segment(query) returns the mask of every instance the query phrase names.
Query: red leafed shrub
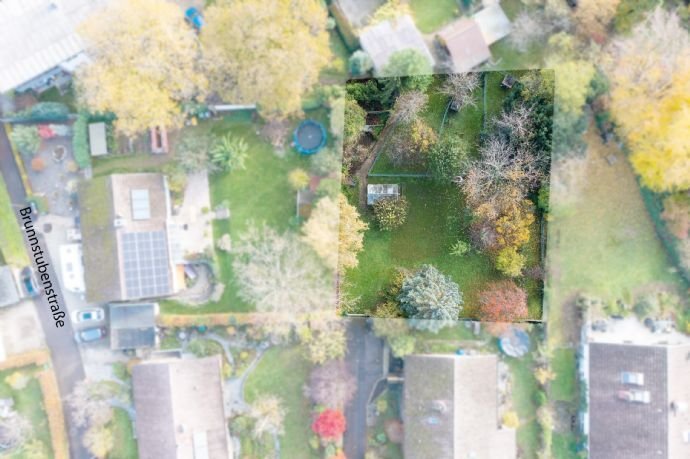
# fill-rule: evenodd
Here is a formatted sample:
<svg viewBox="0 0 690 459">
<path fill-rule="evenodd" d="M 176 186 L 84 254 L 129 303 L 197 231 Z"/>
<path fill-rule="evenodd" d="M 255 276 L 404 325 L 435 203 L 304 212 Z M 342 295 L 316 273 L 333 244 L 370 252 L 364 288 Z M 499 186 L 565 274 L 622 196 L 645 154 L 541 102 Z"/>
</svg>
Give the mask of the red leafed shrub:
<svg viewBox="0 0 690 459">
<path fill-rule="evenodd" d="M 49 125 L 39 125 L 38 128 L 38 132 L 39 136 L 43 139 L 49 139 L 55 136 L 54 132 Z"/>
<path fill-rule="evenodd" d="M 524 319 L 528 316 L 527 301 L 527 296 L 526 292 L 511 281 L 501 281 L 491 283 L 485 291 L 481 292 L 479 300 L 481 309 L 481 319 L 491 321 L 511 321 Z"/>
<path fill-rule="evenodd" d="M 345 417 L 341 411 L 329 409 L 321 413 L 312 424 L 312 430 L 320 437 L 326 439 L 332 439 L 334 440 L 340 438 L 346 429 L 346 421 Z"/>
</svg>

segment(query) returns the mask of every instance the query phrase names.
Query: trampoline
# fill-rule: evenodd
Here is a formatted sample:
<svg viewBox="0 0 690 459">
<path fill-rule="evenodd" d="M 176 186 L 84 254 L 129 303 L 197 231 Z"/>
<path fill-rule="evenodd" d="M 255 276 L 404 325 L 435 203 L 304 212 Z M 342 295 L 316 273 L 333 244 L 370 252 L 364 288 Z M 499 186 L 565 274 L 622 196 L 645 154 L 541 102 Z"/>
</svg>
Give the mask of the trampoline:
<svg viewBox="0 0 690 459">
<path fill-rule="evenodd" d="M 323 125 L 313 120 L 308 119 L 301 123 L 294 132 L 293 137 L 295 147 L 302 155 L 311 155 L 316 153 L 319 151 L 325 146 L 327 138 L 326 131 Z"/>
<path fill-rule="evenodd" d="M 502 335 L 499 340 L 499 348 L 507 355 L 513 357 L 520 357 L 526 354 L 530 348 L 530 340 L 529 335 L 524 331 L 516 328 L 512 328 Z"/>
</svg>

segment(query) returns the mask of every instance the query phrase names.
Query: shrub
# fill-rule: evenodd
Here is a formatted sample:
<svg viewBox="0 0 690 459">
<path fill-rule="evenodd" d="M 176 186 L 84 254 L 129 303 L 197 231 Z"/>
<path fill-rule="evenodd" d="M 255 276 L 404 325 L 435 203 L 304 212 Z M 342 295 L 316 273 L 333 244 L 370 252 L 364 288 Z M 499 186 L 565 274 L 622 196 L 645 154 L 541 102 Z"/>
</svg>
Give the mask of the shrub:
<svg viewBox="0 0 690 459">
<path fill-rule="evenodd" d="M 364 128 L 366 121 L 366 111 L 359 105 L 355 99 L 348 97 L 345 102 L 344 115 L 344 141 L 347 143 L 354 143 L 358 141 Z"/>
<path fill-rule="evenodd" d="M 38 157 L 34 157 L 31 161 L 31 169 L 36 172 L 42 172 L 45 168 L 46 167 L 45 162 L 42 158 Z"/>
<path fill-rule="evenodd" d="M 504 426 L 515 429 L 519 426 L 519 419 L 517 413 L 513 411 L 509 411 L 509 412 L 504 413 L 502 421 Z"/>
<path fill-rule="evenodd" d="M 345 431 L 346 427 L 346 418 L 340 410 L 327 409 L 318 416 L 312 424 L 312 429 L 320 438 L 328 440 L 336 440 L 340 438 Z"/>
<path fill-rule="evenodd" d="M 398 318 L 402 317 L 402 312 L 397 301 L 387 300 L 377 304 L 375 309 L 374 316 L 382 318 Z"/>
<path fill-rule="evenodd" d="M 384 398 L 378 398 L 376 402 L 376 408 L 377 412 L 381 414 L 385 414 L 388 410 L 388 400 Z"/>
<path fill-rule="evenodd" d="M 129 379 L 130 375 L 128 370 L 127 365 L 121 362 L 117 362 L 112 365 L 113 375 L 121 381 L 126 381 Z"/>
<path fill-rule="evenodd" d="M 249 147 L 245 139 L 228 133 L 216 142 L 211 148 L 209 152 L 209 160 L 212 165 L 214 170 L 223 172 L 237 170 L 245 169 L 245 163 Z"/>
<path fill-rule="evenodd" d="M 488 288 L 480 293 L 479 298 L 481 316 L 482 320 L 506 322 L 523 319 L 527 317 L 528 313 L 526 292 L 511 281 L 497 281 L 489 284 Z"/>
<path fill-rule="evenodd" d="M 462 240 L 457 240 L 451 248 L 450 254 L 454 256 L 461 257 L 468 253 L 470 249 L 470 244 Z"/>
<path fill-rule="evenodd" d="M 36 154 L 41 144 L 41 138 L 36 127 L 37 126 L 17 125 L 12 128 L 10 135 L 11 139 L 21 154 L 28 156 L 32 156 Z"/>
<path fill-rule="evenodd" d="M 540 390 L 534 393 L 534 401 L 538 407 L 540 407 L 546 404 L 548 400 L 546 393 L 542 390 Z"/>
<path fill-rule="evenodd" d="M 59 121 L 66 120 L 69 115 L 69 108 L 64 104 L 57 102 L 41 102 L 16 114 L 15 118 L 30 121 Z"/>
<path fill-rule="evenodd" d="M 515 247 L 505 247 L 499 251 L 496 260 L 496 268 L 502 273 L 511 277 L 517 277 L 521 275 L 526 261 L 526 257 L 518 252 Z"/>
<path fill-rule="evenodd" d="M 373 61 L 369 55 L 369 54 L 362 50 L 356 50 L 350 57 L 348 61 L 348 68 L 351 75 L 356 76 L 360 76 L 366 74 L 373 69 Z"/>
<path fill-rule="evenodd" d="M 431 265 L 423 265 L 417 272 L 405 279 L 398 297 L 402 309 L 406 316 L 413 319 L 428 319 L 445 321 L 457 319 L 463 304 L 462 294 L 459 289 L 458 285 Z"/>
<path fill-rule="evenodd" d="M 321 176 L 326 176 L 333 173 L 337 173 L 341 167 L 341 157 L 331 149 L 325 149 L 317 154 L 310 156 L 310 168 L 313 174 Z"/>
<path fill-rule="evenodd" d="M 384 231 L 390 231 L 403 225 L 406 219 L 409 207 L 409 204 L 407 200 L 403 195 L 396 198 L 392 197 L 388 197 L 377 200 L 373 206 L 374 215 L 380 229 Z"/>
<path fill-rule="evenodd" d="M 27 374 L 21 371 L 15 371 L 5 378 L 5 383 L 9 385 L 12 389 L 17 390 L 21 390 L 25 388 L 31 379 Z"/>
<path fill-rule="evenodd" d="M 309 185 L 310 180 L 310 176 L 307 172 L 300 168 L 296 168 L 291 171 L 288 176 L 288 180 L 291 187 L 295 190 L 299 190 L 304 188 Z"/>
<path fill-rule="evenodd" d="M 466 142 L 461 138 L 457 136 L 447 136 L 436 143 L 429 153 L 429 166 L 434 179 L 442 183 L 451 184 L 455 178 L 461 174 L 463 162 L 466 160 L 469 150 Z"/>
</svg>

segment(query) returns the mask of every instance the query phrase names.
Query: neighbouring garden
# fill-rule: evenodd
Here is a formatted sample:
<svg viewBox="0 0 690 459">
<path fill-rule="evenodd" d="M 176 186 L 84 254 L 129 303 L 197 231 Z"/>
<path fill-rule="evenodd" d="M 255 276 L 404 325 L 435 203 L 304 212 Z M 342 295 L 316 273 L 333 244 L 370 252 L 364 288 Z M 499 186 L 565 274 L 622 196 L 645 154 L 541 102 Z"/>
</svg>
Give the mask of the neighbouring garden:
<svg viewBox="0 0 690 459">
<path fill-rule="evenodd" d="M 550 158 L 550 125 L 553 96 L 550 73 L 538 71 L 518 71 L 446 76 L 395 78 L 348 83 L 346 112 L 343 192 L 358 209 L 367 225 L 358 265 L 346 271 L 343 282 L 348 301 L 347 312 L 367 312 L 379 316 L 414 316 L 414 308 L 404 300 L 407 289 L 424 289 L 422 277 L 448 285 L 449 297 L 457 310 L 447 318 L 479 317 L 491 320 L 540 319 L 542 312 L 542 261 L 543 253 L 542 219 L 547 207 Z M 521 311 L 500 310 L 505 297 L 513 298 Z M 393 184 L 393 191 L 375 191 L 384 189 Z"/>
<path fill-rule="evenodd" d="M 0 175 L 0 261 L 4 260 L 4 263 L 19 267 L 27 265 L 29 261 L 26 253 L 22 234 L 17 224 L 16 215 L 9 196 L 4 180 Z"/>
</svg>

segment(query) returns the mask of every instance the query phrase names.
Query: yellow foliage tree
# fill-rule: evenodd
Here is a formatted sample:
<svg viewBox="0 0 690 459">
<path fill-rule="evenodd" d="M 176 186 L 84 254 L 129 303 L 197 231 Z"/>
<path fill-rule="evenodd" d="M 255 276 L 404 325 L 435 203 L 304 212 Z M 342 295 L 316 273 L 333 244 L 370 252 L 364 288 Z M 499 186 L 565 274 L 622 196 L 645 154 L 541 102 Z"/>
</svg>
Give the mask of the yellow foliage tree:
<svg viewBox="0 0 690 459">
<path fill-rule="evenodd" d="M 675 13 L 658 8 L 633 29 L 632 33 L 613 42 L 609 49 L 607 71 L 611 85 L 611 111 L 621 133 L 626 139 L 631 152 L 630 161 L 645 185 L 655 191 L 670 191 L 690 188 L 690 138 L 687 134 L 690 128 L 690 37 Z"/>
<path fill-rule="evenodd" d="M 319 0 L 217 0 L 205 13 L 206 23 L 201 33 L 201 39 L 213 89 L 228 102 L 238 103 L 257 104 L 260 114 L 267 119 L 281 119 L 301 111 L 302 96 L 317 82 L 320 70 L 329 64 L 331 56 L 327 31 L 327 11 Z"/>
<path fill-rule="evenodd" d="M 118 117 L 115 123 L 117 130 L 130 137 L 154 126 L 179 126 L 183 120 L 180 103 L 203 94 L 206 86 L 205 78 L 197 69 L 200 48 L 193 29 L 185 23 L 182 10 L 176 4 L 163 0 L 116 0 L 91 17 L 80 26 L 80 33 L 85 41 L 91 62 L 81 68 L 77 75 L 78 88 L 81 102 L 90 110 L 96 112 L 112 112 Z"/>
<path fill-rule="evenodd" d="M 356 209 L 348 203 L 345 197 L 341 193 L 337 204 L 331 197 L 325 197 L 319 200 L 309 219 L 302 227 L 303 240 L 312 247 L 330 269 L 343 269 L 355 267 L 358 263 L 357 254 L 363 247 L 363 232 L 369 227 L 361 219 Z"/>
<path fill-rule="evenodd" d="M 590 61 L 574 58 L 577 53 L 575 49 L 576 45 L 573 37 L 564 33 L 553 35 L 549 40 L 550 55 L 547 59 L 547 67 L 553 68 L 555 76 L 555 95 L 556 107 L 559 111 L 576 118 L 582 115 L 583 110 L 590 87 L 590 83 L 597 71 Z"/>
</svg>

